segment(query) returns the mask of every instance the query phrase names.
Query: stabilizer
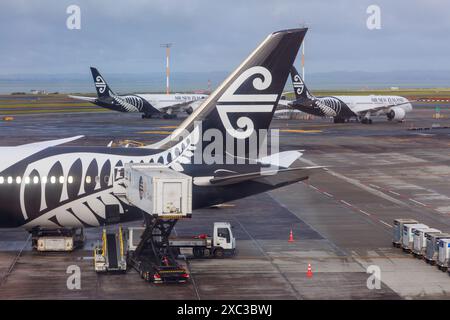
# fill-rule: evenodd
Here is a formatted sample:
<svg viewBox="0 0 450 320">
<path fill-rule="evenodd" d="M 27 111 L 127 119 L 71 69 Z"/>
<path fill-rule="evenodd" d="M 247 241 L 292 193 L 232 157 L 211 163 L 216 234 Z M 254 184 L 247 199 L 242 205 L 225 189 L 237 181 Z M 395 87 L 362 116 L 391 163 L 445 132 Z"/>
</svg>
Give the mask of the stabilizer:
<svg viewBox="0 0 450 320">
<path fill-rule="evenodd" d="M 103 77 L 96 68 L 92 67 L 90 67 L 91 72 L 93 77 L 97 93 L 99 98 L 102 98 L 109 97 L 114 94 L 106 82 Z"/>
</svg>

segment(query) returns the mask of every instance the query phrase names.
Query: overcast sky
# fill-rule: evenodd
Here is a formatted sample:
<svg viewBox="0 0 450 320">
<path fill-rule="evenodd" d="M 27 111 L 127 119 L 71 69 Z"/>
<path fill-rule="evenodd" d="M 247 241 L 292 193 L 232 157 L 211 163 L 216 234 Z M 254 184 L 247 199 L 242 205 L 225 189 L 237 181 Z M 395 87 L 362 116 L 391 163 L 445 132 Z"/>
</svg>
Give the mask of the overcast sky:
<svg viewBox="0 0 450 320">
<path fill-rule="evenodd" d="M 100 0 L 83 1 L 47 0 L 2 0 L 0 6 L 0 74 L 42 74 L 87 73 L 87 66 L 94 65 L 110 73 L 132 73 L 157 72 L 164 69 L 164 51 L 159 44 L 169 42 L 173 43 L 171 64 L 174 72 L 211 71 L 229 71 L 235 67 L 270 33 L 279 29 L 294 28 L 306 23 L 310 28 L 306 38 L 306 68 L 308 72 L 352 71 L 425 70 L 450 70 L 450 0 L 396 0 L 338 0 L 320 1 L 293 0 L 279 1 L 149 0 L 120 1 Z M 366 25 L 367 16 L 366 9 L 371 3 L 381 7 L 381 30 L 369 30 Z M 81 8 L 81 30 L 69 30 L 66 26 L 67 15 L 66 10 L 73 3 Z"/>
</svg>

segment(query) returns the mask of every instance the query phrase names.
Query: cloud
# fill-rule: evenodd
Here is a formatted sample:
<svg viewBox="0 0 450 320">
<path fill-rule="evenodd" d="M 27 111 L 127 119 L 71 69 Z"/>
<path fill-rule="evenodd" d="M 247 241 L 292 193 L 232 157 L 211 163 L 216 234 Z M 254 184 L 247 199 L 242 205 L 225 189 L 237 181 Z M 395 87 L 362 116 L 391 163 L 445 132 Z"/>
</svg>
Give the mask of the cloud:
<svg viewBox="0 0 450 320">
<path fill-rule="evenodd" d="M 418 1 L 359 0 L 327 1 L 249 1 L 163 0 L 145 1 L 141 0 L 125 1 L 77 1 L 55 0 L 31 1 L 3 0 L 0 16 L 0 74 L 43 73 L 86 73 L 90 64 L 115 73 L 135 73 L 164 71 L 164 51 L 159 44 L 169 42 L 173 43 L 172 56 L 172 71 L 229 71 L 240 63 L 266 35 L 275 30 L 296 27 L 306 23 L 310 28 L 305 43 L 307 68 L 308 72 L 319 72 L 345 70 L 382 71 L 397 69 L 448 69 L 448 57 L 450 53 L 450 44 L 447 40 L 450 29 L 450 4 L 444 0 Z M 370 31 L 366 27 L 366 7 L 374 3 L 380 5 L 382 29 Z M 81 7 L 81 30 L 67 30 L 66 25 L 66 9 L 71 3 Z"/>
</svg>

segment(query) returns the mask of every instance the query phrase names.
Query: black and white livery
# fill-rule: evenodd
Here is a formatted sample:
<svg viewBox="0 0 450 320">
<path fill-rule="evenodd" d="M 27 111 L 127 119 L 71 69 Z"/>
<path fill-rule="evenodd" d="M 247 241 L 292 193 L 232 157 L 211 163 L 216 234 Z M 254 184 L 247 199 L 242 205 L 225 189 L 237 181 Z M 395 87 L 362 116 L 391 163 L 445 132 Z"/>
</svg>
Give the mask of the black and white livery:
<svg viewBox="0 0 450 320">
<path fill-rule="evenodd" d="M 397 96 L 382 96 L 378 95 L 356 96 L 332 96 L 316 97 L 310 93 L 300 75 L 296 69 L 292 67 L 291 72 L 291 76 L 295 97 L 295 101 L 287 103 L 290 107 L 312 115 L 326 117 L 332 117 L 335 123 L 339 123 L 344 122 L 352 118 L 355 118 L 363 123 L 372 123 L 371 116 L 385 115 L 388 120 L 403 121 L 407 113 L 412 110 L 412 106 L 409 100 L 403 97 Z"/>
<path fill-rule="evenodd" d="M 199 106 L 207 97 L 207 95 L 201 94 L 134 94 L 118 95 L 113 92 L 103 77 L 95 67 L 90 67 L 97 93 L 97 98 L 81 96 L 74 96 L 70 95 L 69 97 L 76 99 L 90 102 L 102 107 L 121 112 L 130 112 L 143 113 L 142 118 L 150 118 L 154 115 L 161 115 L 167 118 L 175 117 L 178 112 L 185 112 L 189 114 Z"/>
<path fill-rule="evenodd" d="M 226 79 L 200 107 L 191 114 L 171 136 L 157 144 L 139 148 L 68 146 L 61 146 L 80 137 L 33 143 L 15 147 L 2 147 L 0 162 L 0 227 L 51 228 L 88 227 L 133 220 L 142 219 L 142 213 L 131 205 L 124 202 L 113 193 L 113 183 L 122 177 L 118 173 L 125 163 L 158 163 L 193 177 L 193 209 L 214 205 L 260 193 L 293 183 L 307 178 L 309 173 L 318 167 L 306 167 L 288 168 L 303 154 L 298 151 L 289 151 L 253 158 L 252 155 L 259 155 L 259 144 L 250 143 L 253 133 L 268 129 L 274 112 L 289 74 L 290 69 L 307 29 L 293 29 L 273 33 Z M 214 142 L 216 161 L 211 163 L 193 161 L 196 153 L 205 153 Z M 223 136 L 223 140 L 206 139 L 201 133 L 210 129 Z M 247 146 L 244 157 L 237 157 L 235 151 L 239 142 Z M 226 138 L 232 138 L 236 143 L 231 151 L 226 148 Z M 106 84 L 98 89 L 104 93 L 110 89 Z M 219 161 L 231 156 L 232 162 Z M 220 147 L 227 151 L 219 152 Z"/>
</svg>

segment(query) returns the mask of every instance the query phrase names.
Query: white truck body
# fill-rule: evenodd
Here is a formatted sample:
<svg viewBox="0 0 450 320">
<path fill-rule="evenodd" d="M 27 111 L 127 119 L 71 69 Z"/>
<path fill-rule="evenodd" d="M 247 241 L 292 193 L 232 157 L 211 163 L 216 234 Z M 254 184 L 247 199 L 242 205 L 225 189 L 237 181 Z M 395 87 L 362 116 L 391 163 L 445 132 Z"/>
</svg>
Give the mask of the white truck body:
<svg viewBox="0 0 450 320">
<path fill-rule="evenodd" d="M 424 254 L 426 247 L 426 242 L 425 233 L 441 233 L 441 231 L 437 229 L 431 228 L 420 228 L 416 229 L 412 229 L 414 230 L 413 239 L 413 246 L 412 251 L 415 255 L 420 256 Z"/>
<path fill-rule="evenodd" d="M 192 177 L 181 173 L 159 164 L 139 164 L 129 163 L 124 165 L 124 183 L 126 187 L 126 197 L 131 204 L 139 208 L 148 214 L 162 218 L 179 218 L 191 216 L 192 212 Z"/>
<path fill-rule="evenodd" d="M 413 243 L 413 235 L 414 229 L 416 229 L 423 228 L 421 229 L 430 228 L 426 225 L 417 223 L 419 224 L 404 224 L 403 226 L 402 241 L 402 247 L 403 249 L 408 251 L 412 249 Z"/>
</svg>

